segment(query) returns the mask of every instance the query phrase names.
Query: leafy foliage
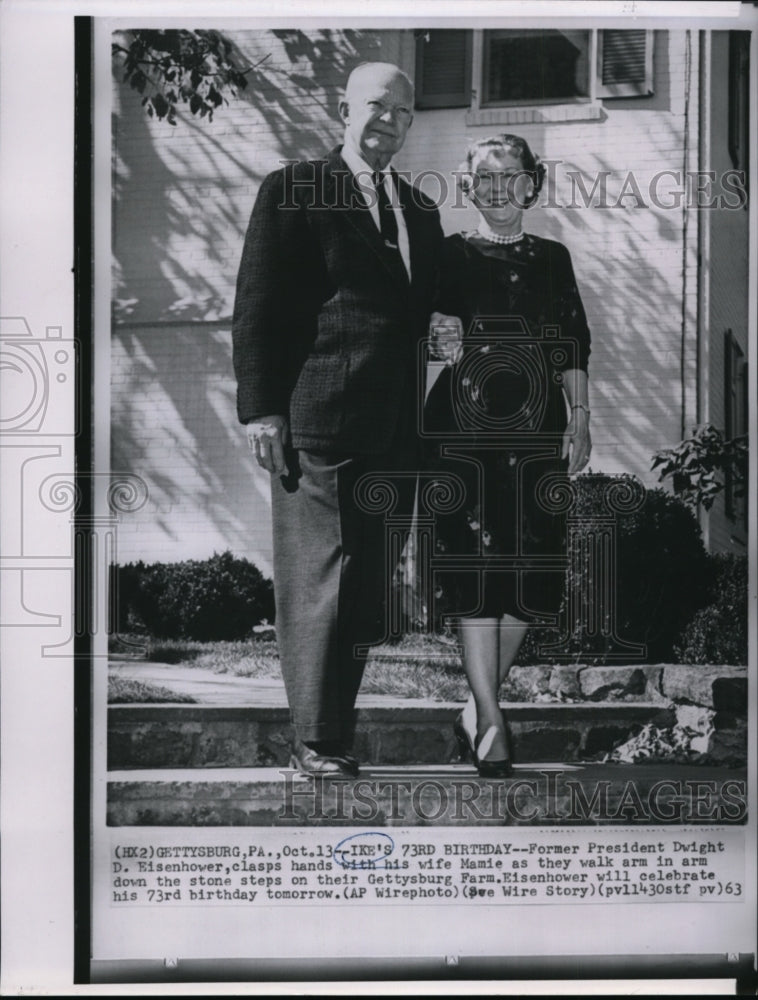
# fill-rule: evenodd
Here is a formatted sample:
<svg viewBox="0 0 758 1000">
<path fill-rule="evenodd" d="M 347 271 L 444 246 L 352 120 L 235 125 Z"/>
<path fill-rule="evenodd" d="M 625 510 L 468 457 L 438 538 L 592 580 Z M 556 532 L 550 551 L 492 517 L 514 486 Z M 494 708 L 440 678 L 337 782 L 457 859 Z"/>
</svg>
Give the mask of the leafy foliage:
<svg viewBox="0 0 758 1000">
<path fill-rule="evenodd" d="M 735 497 L 744 497 L 748 473 L 748 443 L 746 434 L 727 440 L 721 431 L 711 425 L 706 425 L 695 430 L 691 436 L 672 449 L 664 449 L 655 454 L 652 465 L 653 470 L 658 468 L 660 481 L 670 477 L 675 491 L 682 501 L 693 508 L 701 502 L 705 510 L 709 510 L 717 496 L 724 490 L 727 480 L 731 479 Z"/>
<path fill-rule="evenodd" d="M 208 640 L 239 639 L 249 636 L 260 621 L 274 619 L 273 585 L 254 564 L 226 552 L 203 561 L 190 560 L 185 562 L 145 564 L 141 562 L 113 568 L 112 579 L 118 606 L 117 619 L 119 633 L 142 632 L 159 638 Z"/>
<path fill-rule="evenodd" d="M 127 44 L 113 43 L 112 55 L 122 60 L 124 72 L 122 79 L 143 96 L 142 103 L 148 115 L 176 126 L 177 104 L 187 105 L 192 114 L 212 120 L 214 111 L 228 101 L 225 94 L 235 97 L 247 86 L 246 75 L 251 69 L 241 70 L 234 62 L 232 45 L 219 31 L 174 29 L 160 30 L 137 29 L 124 33 Z"/>
<path fill-rule="evenodd" d="M 710 557 L 712 564 L 712 581 L 710 589 L 710 604 L 697 611 L 684 630 L 675 648 L 678 660 L 687 663 L 740 665 L 747 663 L 748 646 L 747 625 L 748 572 L 747 557 L 730 554 L 718 554 Z"/>
</svg>

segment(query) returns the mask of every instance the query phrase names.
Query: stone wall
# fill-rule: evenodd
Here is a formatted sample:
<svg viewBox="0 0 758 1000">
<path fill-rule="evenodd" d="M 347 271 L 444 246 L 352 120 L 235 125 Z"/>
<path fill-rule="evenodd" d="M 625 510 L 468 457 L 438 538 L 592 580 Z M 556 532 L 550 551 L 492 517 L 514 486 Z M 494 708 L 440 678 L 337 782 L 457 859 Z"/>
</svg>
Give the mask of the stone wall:
<svg viewBox="0 0 758 1000">
<path fill-rule="evenodd" d="M 713 666 L 675 664 L 634 666 L 514 666 L 502 692 L 507 701 L 545 703 L 558 701 L 568 705 L 592 703 L 643 703 L 664 706 L 674 713 L 674 719 L 646 721 L 639 732 L 611 752 L 610 759 L 620 762 L 666 759 L 699 760 L 720 764 L 745 765 L 747 757 L 747 668 L 742 666 Z"/>
</svg>

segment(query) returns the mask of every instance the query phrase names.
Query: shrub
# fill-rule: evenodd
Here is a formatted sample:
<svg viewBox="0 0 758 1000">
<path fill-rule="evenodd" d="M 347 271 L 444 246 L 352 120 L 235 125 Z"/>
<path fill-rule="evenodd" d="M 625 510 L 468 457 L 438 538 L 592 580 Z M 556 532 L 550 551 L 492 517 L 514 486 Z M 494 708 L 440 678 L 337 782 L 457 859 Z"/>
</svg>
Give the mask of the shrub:
<svg viewBox="0 0 758 1000">
<path fill-rule="evenodd" d="M 712 581 L 709 604 L 697 611 L 684 629 L 674 649 L 678 662 L 739 665 L 747 663 L 748 646 L 747 625 L 748 570 L 747 557 L 730 554 L 718 554 L 710 557 L 712 568 Z"/>
<path fill-rule="evenodd" d="M 623 638 L 646 645 L 648 662 L 671 660 L 674 642 L 695 610 L 703 606 L 707 600 L 710 571 L 708 556 L 703 544 L 700 527 L 694 514 L 680 500 L 660 488 L 646 490 L 644 502 L 638 510 L 618 516 L 617 616 L 617 634 Z"/>
<path fill-rule="evenodd" d="M 614 513 L 616 544 L 615 597 L 615 637 L 626 642 L 645 645 L 647 662 L 672 661 L 674 643 L 693 614 L 709 600 L 710 565 L 696 517 L 680 500 L 659 488 L 644 491 L 644 499 L 637 509 Z M 593 565 L 587 564 L 569 569 L 561 614 L 564 631 L 571 630 L 571 637 L 560 655 L 540 655 L 540 646 L 557 642 L 557 630 L 531 628 L 517 658 L 519 663 L 554 662 L 570 658 L 587 663 L 617 662 L 623 652 L 600 628 L 593 633 L 582 624 L 588 620 L 590 599 L 595 599 L 592 584 Z M 577 498 L 569 516 L 578 519 L 578 532 L 589 534 L 610 516 L 604 500 L 609 488 L 623 491 L 627 485 L 633 490 L 632 477 L 588 474 L 573 480 Z M 567 622 L 570 604 L 568 594 L 579 602 L 578 620 Z"/>
<path fill-rule="evenodd" d="M 249 560 L 234 557 L 228 551 L 203 561 L 191 560 L 177 563 L 131 564 L 113 569 L 112 579 L 116 586 L 118 631 L 144 632 L 156 638 L 191 639 L 202 641 L 246 638 L 260 621 L 274 618 L 273 585 Z"/>
</svg>

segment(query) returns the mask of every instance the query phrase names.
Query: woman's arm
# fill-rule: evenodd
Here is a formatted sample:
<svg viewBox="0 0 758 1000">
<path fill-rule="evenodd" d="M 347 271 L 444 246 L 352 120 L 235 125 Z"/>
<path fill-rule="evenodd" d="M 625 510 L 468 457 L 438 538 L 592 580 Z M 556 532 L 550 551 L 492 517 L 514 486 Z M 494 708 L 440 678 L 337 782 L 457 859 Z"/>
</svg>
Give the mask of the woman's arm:
<svg viewBox="0 0 758 1000">
<path fill-rule="evenodd" d="M 574 474 L 579 472 L 587 465 L 592 448 L 589 425 L 590 412 L 588 402 L 588 378 L 586 370 L 572 369 L 563 372 L 563 388 L 570 414 L 569 421 L 563 436 L 562 458 L 569 458 L 568 473 Z"/>
<path fill-rule="evenodd" d="M 563 387 L 569 413 L 569 420 L 563 438 L 562 457 L 569 459 L 568 474 L 580 473 L 589 460 L 591 449 L 589 422 L 590 415 L 589 406 L 587 369 L 590 350 L 590 334 L 584 309 L 574 275 L 570 254 L 566 248 L 559 244 L 560 257 L 556 267 L 561 276 L 559 283 L 560 321 L 561 329 L 565 339 L 574 345 L 574 367 L 563 371 Z"/>
</svg>

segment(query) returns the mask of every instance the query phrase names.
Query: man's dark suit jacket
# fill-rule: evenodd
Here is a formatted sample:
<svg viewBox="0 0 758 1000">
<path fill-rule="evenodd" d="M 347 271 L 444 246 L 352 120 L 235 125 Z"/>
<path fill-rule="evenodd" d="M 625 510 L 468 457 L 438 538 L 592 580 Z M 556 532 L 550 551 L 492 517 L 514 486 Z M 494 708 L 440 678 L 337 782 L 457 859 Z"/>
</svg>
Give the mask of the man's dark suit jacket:
<svg viewBox="0 0 758 1000">
<path fill-rule="evenodd" d="M 338 147 L 323 160 L 294 163 L 268 175 L 262 183 L 247 231 L 239 273 L 233 320 L 234 364 L 238 382 L 238 417 L 244 423 L 261 416 L 280 414 L 289 418 L 292 445 L 298 449 L 376 455 L 388 449 L 410 394 L 418 393 L 417 363 L 419 339 L 425 336 L 438 289 L 438 267 L 443 238 L 438 212 L 430 200 L 395 175 L 409 237 L 412 281 L 408 277 L 398 252 L 387 249 Z"/>
</svg>

